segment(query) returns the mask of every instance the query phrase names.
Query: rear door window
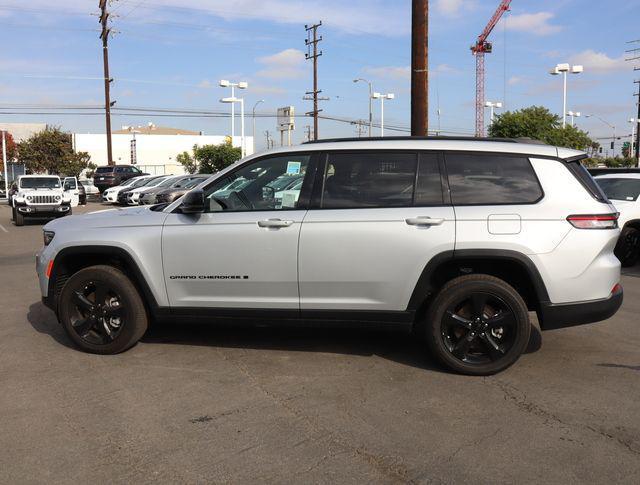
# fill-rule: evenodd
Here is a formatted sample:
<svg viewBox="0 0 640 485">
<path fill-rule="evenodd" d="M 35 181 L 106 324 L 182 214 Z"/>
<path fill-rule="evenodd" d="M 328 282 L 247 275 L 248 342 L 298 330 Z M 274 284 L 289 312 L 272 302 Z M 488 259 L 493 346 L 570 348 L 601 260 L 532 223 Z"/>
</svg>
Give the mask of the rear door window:
<svg viewBox="0 0 640 485">
<path fill-rule="evenodd" d="M 478 153 L 447 153 L 445 156 L 448 178 L 453 205 L 483 205 L 528 204 L 535 203 L 543 197 L 543 192 L 529 159 L 525 156 Z"/>
<path fill-rule="evenodd" d="M 374 152 L 329 152 L 327 161 L 325 165 L 320 206 L 327 209 L 358 208 L 407 207 L 413 205 L 414 193 L 417 165 L 417 155 L 413 153 L 388 151 L 378 151 Z"/>
</svg>

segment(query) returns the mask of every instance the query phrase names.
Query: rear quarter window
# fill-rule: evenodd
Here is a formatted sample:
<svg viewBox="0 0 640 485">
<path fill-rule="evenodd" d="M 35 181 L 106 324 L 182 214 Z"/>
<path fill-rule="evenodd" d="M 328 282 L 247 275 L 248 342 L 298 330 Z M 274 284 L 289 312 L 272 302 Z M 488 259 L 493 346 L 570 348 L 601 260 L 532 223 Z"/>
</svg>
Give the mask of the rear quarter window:
<svg viewBox="0 0 640 485">
<path fill-rule="evenodd" d="M 566 162 L 566 165 L 569 170 L 574 176 L 579 181 L 592 197 L 601 202 L 608 203 L 608 198 L 601 188 L 588 171 L 581 163 L 578 159 L 574 161 Z"/>
<path fill-rule="evenodd" d="M 448 153 L 445 157 L 452 202 L 455 205 L 493 205 L 516 204 L 530 204 L 535 203 L 543 197 L 543 191 L 528 158 L 524 156 L 476 153 Z"/>
</svg>

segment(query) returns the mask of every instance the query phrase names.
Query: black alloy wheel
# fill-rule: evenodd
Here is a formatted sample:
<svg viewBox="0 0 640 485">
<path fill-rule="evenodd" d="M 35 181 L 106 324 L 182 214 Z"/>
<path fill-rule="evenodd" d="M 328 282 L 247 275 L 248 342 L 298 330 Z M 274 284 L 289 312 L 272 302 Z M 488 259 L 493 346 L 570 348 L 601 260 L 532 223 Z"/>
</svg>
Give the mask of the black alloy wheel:
<svg viewBox="0 0 640 485">
<path fill-rule="evenodd" d="M 58 313 L 59 319 L 70 339 L 81 349 L 88 352 L 100 354 L 116 354 L 133 346 L 144 334 L 148 326 L 147 312 L 141 297 L 135 285 L 121 270 L 106 264 L 82 269 L 71 276 L 64 286 L 58 300 Z"/>
<path fill-rule="evenodd" d="M 463 362 L 473 364 L 482 364 L 499 360 L 511 349 L 515 341 L 516 325 L 514 311 L 500 298 L 492 294 L 480 292 L 474 292 L 463 297 L 451 305 L 446 311 L 441 323 L 441 333 L 445 346 L 452 355 Z"/>
<path fill-rule="evenodd" d="M 474 375 L 489 375 L 502 371 L 514 363 L 525 350 L 529 341 L 531 329 L 527 306 L 520 294 L 510 285 L 504 281 L 493 276 L 481 274 L 472 274 L 455 278 L 446 283 L 431 303 L 427 311 L 425 325 L 427 343 L 433 355 L 442 363 L 450 369 L 463 374 Z"/>
<path fill-rule="evenodd" d="M 72 291 L 71 327 L 78 337 L 94 345 L 103 345 L 111 343 L 116 339 L 125 323 L 127 309 L 122 303 L 122 299 L 116 290 L 103 280 L 89 281 L 83 288 Z"/>
</svg>

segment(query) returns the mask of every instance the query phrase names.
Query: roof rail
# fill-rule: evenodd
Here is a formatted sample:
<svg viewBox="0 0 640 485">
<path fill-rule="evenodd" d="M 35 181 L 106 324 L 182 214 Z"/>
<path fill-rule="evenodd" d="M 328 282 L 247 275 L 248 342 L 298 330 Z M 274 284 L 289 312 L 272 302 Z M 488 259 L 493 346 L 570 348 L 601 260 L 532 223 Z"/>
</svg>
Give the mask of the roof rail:
<svg viewBox="0 0 640 485">
<path fill-rule="evenodd" d="M 389 136 L 387 137 L 359 137 L 337 138 L 323 139 L 304 142 L 303 144 L 331 143 L 340 142 L 371 141 L 397 141 L 420 140 L 432 140 L 455 141 L 473 141 L 517 143 L 546 144 L 538 140 L 527 138 L 500 138 L 484 137 L 462 136 Z"/>
</svg>

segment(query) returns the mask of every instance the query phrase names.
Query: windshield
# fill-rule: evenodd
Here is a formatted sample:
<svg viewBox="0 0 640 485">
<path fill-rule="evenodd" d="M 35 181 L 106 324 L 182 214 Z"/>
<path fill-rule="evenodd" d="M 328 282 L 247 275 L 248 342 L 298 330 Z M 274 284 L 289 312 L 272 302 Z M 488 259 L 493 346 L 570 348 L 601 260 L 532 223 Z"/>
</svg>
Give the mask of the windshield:
<svg viewBox="0 0 640 485">
<path fill-rule="evenodd" d="M 20 188 L 25 189 L 35 189 L 42 188 L 47 189 L 60 188 L 61 186 L 60 179 L 57 177 L 32 177 L 28 178 L 22 178 L 20 181 Z"/>
<path fill-rule="evenodd" d="M 152 179 L 148 183 L 143 186 L 150 187 L 156 187 L 168 179 L 168 177 L 162 177 L 158 178 Z"/>
<path fill-rule="evenodd" d="M 640 179 L 628 178 L 598 178 L 597 182 L 603 190 L 609 199 L 627 201 L 636 201 L 640 193 Z"/>
<path fill-rule="evenodd" d="M 161 188 L 168 187 L 169 187 L 176 183 L 177 179 L 177 177 L 168 177 L 159 184 L 158 183 L 158 187 L 163 187 Z"/>
<path fill-rule="evenodd" d="M 205 179 L 206 181 L 206 177 L 197 177 L 193 179 L 188 179 L 185 181 L 180 182 L 180 185 L 176 185 L 177 190 L 178 189 L 190 189 L 196 186 L 196 185 L 200 185 Z"/>
<path fill-rule="evenodd" d="M 145 178 L 138 178 L 140 179 L 136 179 L 130 186 L 132 188 L 136 188 L 144 186 L 150 181 L 155 179 Z"/>
</svg>

